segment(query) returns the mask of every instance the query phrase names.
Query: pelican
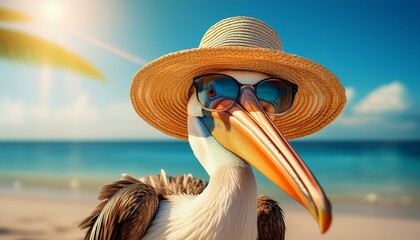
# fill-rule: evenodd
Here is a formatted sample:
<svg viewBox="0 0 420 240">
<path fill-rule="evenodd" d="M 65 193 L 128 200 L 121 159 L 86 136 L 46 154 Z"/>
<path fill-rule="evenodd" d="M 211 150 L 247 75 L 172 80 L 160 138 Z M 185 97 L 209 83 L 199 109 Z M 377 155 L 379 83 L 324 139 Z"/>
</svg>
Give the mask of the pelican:
<svg viewBox="0 0 420 240">
<path fill-rule="evenodd" d="M 163 170 L 160 175 L 140 178 L 125 175 L 118 181 L 103 187 L 99 197 L 100 202 L 96 210 L 79 225 L 87 229 L 85 239 L 283 239 L 286 230 L 282 210 L 276 201 L 266 196 L 258 196 L 256 180 L 251 165 L 306 208 L 317 222 L 321 233 L 327 232 L 332 220 L 331 205 L 323 190 L 309 169 L 288 142 L 285 136 L 278 127 L 277 118 L 280 113 L 286 115 L 295 110 L 293 104 L 294 95 L 299 95 L 300 85 L 288 80 L 279 79 L 278 74 L 272 74 L 268 71 L 257 71 L 251 64 L 247 67 L 238 62 L 238 69 L 227 66 L 223 70 L 207 69 L 198 69 L 192 73 L 188 89 L 184 90 L 188 97 L 185 104 L 186 114 L 187 137 L 194 154 L 209 175 L 209 182 L 187 175 L 168 178 Z M 150 117 L 152 106 L 157 109 L 164 103 L 157 103 L 149 100 L 161 98 L 158 92 L 155 97 L 145 93 L 148 105 L 135 102 L 136 111 L 150 123 L 158 128 L 164 124 L 165 118 L 160 115 L 159 121 L 152 121 Z M 173 94 L 169 83 L 161 86 L 160 91 L 169 95 Z M 240 17 L 232 20 L 253 23 L 261 21 L 252 18 Z M 175 133 L 168 132 L 174 125 L 165 125 L 161 130 L 181 137 L 179 128 Z M 142 77 L 155 66 L 159 66 L 159 62 L 150 66 L 146 66 Z M 132 96 L 137 94 L 138 89 L 132 85 Z M 168 56 L 175 59 L 183 54 Z M 177 69 L 182 72 L 182 62 Z M 167 121 L 171 121 L 169 113 Z"/>
</svg>

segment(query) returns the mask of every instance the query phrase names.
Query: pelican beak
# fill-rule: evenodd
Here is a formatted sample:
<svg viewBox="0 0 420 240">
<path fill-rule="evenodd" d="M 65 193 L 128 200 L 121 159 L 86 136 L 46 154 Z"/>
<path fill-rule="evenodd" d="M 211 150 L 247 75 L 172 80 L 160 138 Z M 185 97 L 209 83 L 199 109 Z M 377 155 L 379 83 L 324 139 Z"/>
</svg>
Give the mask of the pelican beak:
<svg viewBox="0 0 420 240">
<path fill-rule="evenodd" d="M 232 107 L 228 110 L 210 113 L 213 119 L 213 128 L 210 130 L 214 138 L 227 149 L 234 153 L 253 166 L 279 187 L 285 191 L 308 210 L 318 223 L 321 233 L 327 232 L 332 219 L 330 202 L 315 178 L 311 172 L 302 160 L 290 145 L 286 139 L 275 126 L 271 119 L 262 108 L 251 89 L 245 88 L 241 90 L 241 95 L 239 101 Z"/>
</svg>

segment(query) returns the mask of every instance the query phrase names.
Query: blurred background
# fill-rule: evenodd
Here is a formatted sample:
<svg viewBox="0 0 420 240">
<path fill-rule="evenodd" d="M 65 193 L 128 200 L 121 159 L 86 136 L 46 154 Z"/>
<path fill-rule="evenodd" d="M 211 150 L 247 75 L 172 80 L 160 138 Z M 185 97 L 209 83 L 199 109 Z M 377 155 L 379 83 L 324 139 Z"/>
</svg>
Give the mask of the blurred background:
<svg viewBox="0 0 420 240">
<path fill-rule="evenodd" d="M 12 202 L 20 198 L 25 206 L 34 199 L 62 200 L 94 203 L 99 186 L 118 179 L 123 172 L 137 177 L 158 174 L 162 168 L 170 175 L 189 173 L 205 179 L 209 178 L 191 152 L 188 143 L 168 137 L 154 129 L 137 116 L 131 105 L 129 91 L 132 78 L 141 67 L 160 56 L 176 51 L 198 47 L 201 37 L 210 26 L 227 17 L 242 15 L 257 17 L 276 29 L 282 40 L 285 51 L 313 60 L 323 65 L 338 76 L 346 90 L 347 104 L 342 114 L 331 124 L 317 133 L 291 142 L 322 185 L 338 213 L 353 213 L 410 220 L 418 224 L 420 220 L 420 97 L 417 92 L 420 88 L 420 3 L 414 0 L 354 1 L 303 0 L 295 1 L 164 1 L 56 0 L 10 1 L 0 0 L 0 198 Z M 0 212 L 0 237 L 26 236 L 37 240 L 36 229 L 31 232 L 17 231 L 5 223 L 13 213 L 2 208 Z M 293 201 L 257 172 L 259 191 L 295 208 Z M 411 239 L 415 239 L 415 235 L 406 235 Z"/>
</svg>

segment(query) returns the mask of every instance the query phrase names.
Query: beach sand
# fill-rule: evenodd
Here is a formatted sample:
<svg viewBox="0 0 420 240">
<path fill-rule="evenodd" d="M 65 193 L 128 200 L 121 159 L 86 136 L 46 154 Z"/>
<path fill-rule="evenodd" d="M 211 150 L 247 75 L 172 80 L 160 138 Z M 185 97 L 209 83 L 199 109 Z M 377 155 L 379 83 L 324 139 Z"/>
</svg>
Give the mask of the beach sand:
<svg viewBox="0 0 420 240">
<path fill-rule="evenodd" d="M 97 203 L 94 198 L 90 199 L 66 200 L 44 196 L 31 197 L 27 196 L 5 195 L 0 196 L 0 239 L 9 240 L 30 240 L 28 239 L 40 240 L 59 239 L 64 240 L 83 239 L 83 232 L 77 228 L 78 223 L 93 210 Z M 335 211 L 334 216 L 333 225 L 325 235 L 321 235 L 318 230 L 315 222 L 311 217 L 308 212 L 301 208 L 292 207 L 290 209 L 284 206 L 287 229 L 286 239 L 291 240 L 304 240 L 309 239 L 314 240 L 318 239 L 325 240 L 329 239 L 342 240 L 350 239 L 383 240 L 400 239 L 409 240 L 419 239 L 420 233 L 420 218 L 407 217 L 385 216 L 369 215 L 365 213 L 352 213 L 348 211 Z"/>
</svg>

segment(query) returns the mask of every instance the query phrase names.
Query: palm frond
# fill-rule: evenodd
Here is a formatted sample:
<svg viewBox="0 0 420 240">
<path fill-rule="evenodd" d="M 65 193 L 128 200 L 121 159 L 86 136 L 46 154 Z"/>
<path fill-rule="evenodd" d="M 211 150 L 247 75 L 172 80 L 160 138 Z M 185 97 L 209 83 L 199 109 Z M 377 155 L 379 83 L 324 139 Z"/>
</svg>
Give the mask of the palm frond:
<svg viewBox="0 0 420 240">
<path fill-rule="evenodd" d="M 39 66 L 44 65 L 48 65 L 76 72 L 101 80 L 106 80 L 103 74 L 86 60 L 74 53 L 54 43 L 44 39 L 24 33 L 12 30 L 0 28 L 0 57 L 8 60 L 24 62 Z"/>
<path fill-rule="evenodd" d="M 19 22 L 24 22 L 30 20 L 30 17 L 24 14 L 0 7 L 0 21 Z"/>
</svg>

